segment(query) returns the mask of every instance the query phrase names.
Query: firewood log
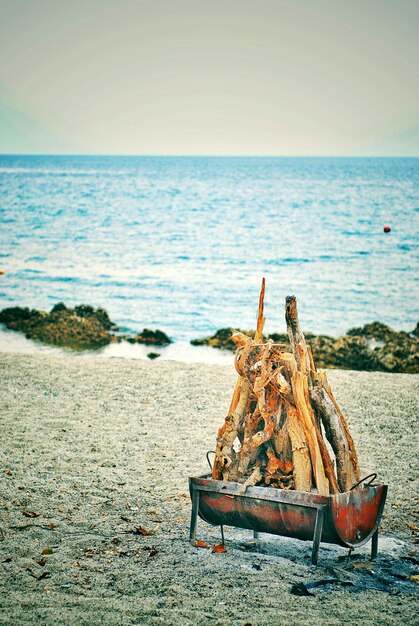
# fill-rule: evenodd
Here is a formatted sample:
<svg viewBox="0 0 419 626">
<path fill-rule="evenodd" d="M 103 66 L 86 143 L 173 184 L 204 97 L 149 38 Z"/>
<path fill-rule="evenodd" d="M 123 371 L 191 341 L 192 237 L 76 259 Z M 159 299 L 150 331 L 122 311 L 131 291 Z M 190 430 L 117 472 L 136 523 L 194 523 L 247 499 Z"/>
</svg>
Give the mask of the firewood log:
<svg viewBox="0 0 419 626">
<path fill-rule="evenodd" d="M 357 454 L 354 442 L 348 427 L 347 422 L 337 402 L 329 385 L 325 371 L 320 373 L 319 379 L 322 386 L 326 391 L 333 403 L 339 417 L 342 428 L 345 434 L 351 457 L 351 462 L 353 469 L 355 484 L 361 479 L 361 471 L 359 466 Z"/>
<path fill-rule="evenodd" d="M 241 421 L 243 418 L 248 404 L 250 387 L 247 379 L 243 378 L 239 378 L 233 396 L 229 412 L 218 434 L 212 477 L 219 480 L 223 478 L 227 481 L 229 478 L 228 469 L 232 464 L 236 456 L 233 446 L 237 436 Z M 262 340 L 265 319 L 263 315 L 264 307 L 265 279 L 263 278 L 260 292 L 257 322 L 257 326 L 255 337 L 258 342 Z M 243 362 L 245 362 L 247 354 L 251 346 L 250 341 L 245 343 L 242 356 Z"/>
<path fill-rule="evenodd" d="M 326 476 L 329 481 L 329 486 L 332 493 L 339 493 L 339 488 L 334 469 L 334 466 L 322 434 L 320 417 L 318 415 L 313 409 L 310 401 L 308 380 L 307 363 L 305 356 L 305 349 L 301 342 L 297 346 L 298 354 L 300 358 L 301 369 L 303 385 L 305 407 L 310 416 L 311 422 L 314 427 Z M 310 370 L 315 369 L 314 361 L 310 355 L 310 351 L 309 348 L 307 352 L 309 357 Z"/>
<path fill-rule="evenodd" d="M 287 296 L 286 300 L 285 319 L 286 317 L 287 330 L 293 354 L 294 354 L 297 364 L 299 370 L 301 370 L 302 360 L 308 372 L 310 369 L 310 363 L 305 338 L 300 326 L 297 308 L 297 304 L 295 296 Z M 303 360 L 297 350 L 297 348 L 299 343 L 303 348 Z"/>
<path fill-rule="evenodd" d="M 258 401 L 258 410 L 263 421 L 264 425 L 263 429 L 255 433 L 250 431 L 247 434 L 245 426 L 245 437 L 243 441 L 242 448 L 239 453 L 239 466 L 238 468 L 239 474 L 244 475 L 259 447 L 271 439 L 275 430 L 276 420 L 276 412 L 275 408 L 271 408 L 266 398 L 267 393 L 272 394 L 272 390 L 266 391 L 264 387 L 258 389 L 257 395 Z"/>
<path fill-rule="evenodd" d="M 258 310 L 257 323 L 255 335 L 254 339 L 255 343 L 261 342 L 263 338 L 263 330 L 265 321 L 264 312 L 265 283 L 265 278 L 262 278 L 261 290 L 260 291 Z"/>
<path fill-rule="evenodd" d="M 319 415 L 323 424 L 328 439 L 333 449 L 336 458 L 338 482 L 341 492 L 349 491 L 353 485 L 357 482 L 352 461 L 352 456 L 345 433 L 340 422 L 339 416 L 332 401 L 323 387 L 316 385 L 310 390 L 310 396 L 312 403 Z"/>
<path fill-rule="evenodd" d="M 260 466 L 255 467 L 255 468 L 251 474 L 239 488 L 237 492 L 238 494 L 242 494 L 245 493 L 246 489 L 249 487 L 257 485 L 262 479 L 262 472 Z"/>
<path fill-rule="evenodd" d="M 326 476 L 317 436 L 315 426 L 308 408 L 306 402 L 304 390 L 304 380 L 307 375 L 299 371 L 293 376 L 292 383 L 293 393 L 298 414 L 301 421 L 309 448 L 315 482 L 319 495 L 329 495 L 329 482 Z"/>
<path fill-rule="evenodd" d="M 287 416 L 287 426 L 292 446 L 293 472 L 294 481 L 296 490 L 310 492 L 312 483 L 312 471 L 308 447 L 305 436 L 304 430 L 300 421 L 297 409 L 289 403 L 285 403 Z"/>
<path fill-rule="evenodd" d="M 236 407 L 232 414 L 226 417 L 225 422 L 218 435 L 213 471 L 213 477 L 219 479 L 223 478 L 225 480 L 229 480 L 228 470 L 236 456 L 233 446 L 237 436 L 240 421 L 244 416 L 248 400 L 249 390 L 249 382 L 243 377 L 240 382 L 240 393 L 238 402 Z"/>
<path fill-rule="evenodd" d="M 283 489 L 294 488 L 301 491 L 311 491 L 314 486 L 321 495 L 349 490 L 359 479 L 360 474 L 355 448 L 344 417 L 330 389 L 325 374 L 317 371 L 311 350 L 307 345 L 299 323 L 296 300 L 292 295 L 286 299 L 286 321 L 292 352 L 287 352 L 281 344 L 274 344 L 271 340 L 263 342 L 265 280 L 263 279 L 260 294 L 255 339 L 240 333 L 234 333 L 232 338 L 238 347 L 235 356 L 235 366 L 239 375 L 225 422 L 218 432 L 216 454 L 212 478 L 241 482 L 239 493 L 244 493 L 248 487 L 260 484 Z"/>
<path fill-rule="evenodd" d="M 278 458 L 279 459 L 284 462 L 292 460 L 292 447 L 288 429 L 288 423 L 286 417 L 286 410 L 285 403 L 281 401 L 281 404 L 278 410 L 275 429 L 272 441 L 273 447 Z"/>
</svg>

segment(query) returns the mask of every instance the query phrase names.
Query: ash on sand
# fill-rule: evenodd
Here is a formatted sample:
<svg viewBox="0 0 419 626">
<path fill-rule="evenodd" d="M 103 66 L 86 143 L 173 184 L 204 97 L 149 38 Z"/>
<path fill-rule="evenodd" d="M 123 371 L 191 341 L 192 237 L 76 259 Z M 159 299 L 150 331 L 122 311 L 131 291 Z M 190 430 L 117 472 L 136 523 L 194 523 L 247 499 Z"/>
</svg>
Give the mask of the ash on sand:
<svg viewBox="0 0 419 626">
<path fill-rule="evenodd" d="M 0 501 L 0 624 L 60 624 L 83 625 L 108 624 L 175 625 L 370 624 L 413 624 L 417 622 L 418 607 L 415 578 L 418 557 L 412 529 L 416 526 L 418 454 L 414 447 L 419 379 L 416 375 L 331 371 L 328 376 L 338 401 L 344 411 L 357 446 L 363 476 L 377 470 L 379 481 L 389 483 L 389 494 L 382 521 L 378 560 L 371 564 L 368 544 L 349 558 L 345 549 L 321 544 L 318 568 L 310 566 L 311 544 L 265 535 L 255 543 L 250 532 L 226 528 L 227 554 L 217 554 L 188 544 L 190 501 L 187 486 L 188 477 L 206 472 L 205 451 L 214 448 L 215 436 L 227 410 L 236 375 L 232 366 L 187 364 L 165 361 L 151 362 L 47 355 L 2 354 L 0 358 L 2 389 Z M 219 542 L 219 530 L 198 521 L 198 537 L 211 545 Z M 329 583 L 314 587 L 312 583 L 335 579 L 349 584 Z M 293 595 L 305 588 L 314 595 Z"/>
</svg>

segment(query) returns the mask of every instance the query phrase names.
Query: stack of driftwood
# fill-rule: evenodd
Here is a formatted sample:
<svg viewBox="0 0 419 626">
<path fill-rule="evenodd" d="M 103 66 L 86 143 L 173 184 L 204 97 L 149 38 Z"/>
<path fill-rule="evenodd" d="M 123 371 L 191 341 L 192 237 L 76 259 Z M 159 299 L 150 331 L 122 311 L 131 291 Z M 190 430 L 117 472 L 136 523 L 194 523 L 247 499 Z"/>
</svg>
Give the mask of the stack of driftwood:
<svg viewBox="0 0 419 626">
<path fill-rule="evenodd" d="M 315 491 L 322 495 L 348 491 L 361 479 L 355 447 L 345 419 L 333 395 L 324 372 L 317 371 L 310 349 L 307 345 L 298 320 L 296 297 L 286 297 L 286 324 L 292 351 L 287 351 L 284 345 L 263 340 L 265 282 L 263 278 L 260 296 L 256 332 L 253 340 L 242 333 L 235 333 L 232 338 L 238 347 L 235 356 L 235 365 L 239 375 L 227 417 L 218 434 L 213 471 L 213 479 L 242 482 L 241 492 L 250 486 L 259 485 L 310 492 Z"/>
</svg>

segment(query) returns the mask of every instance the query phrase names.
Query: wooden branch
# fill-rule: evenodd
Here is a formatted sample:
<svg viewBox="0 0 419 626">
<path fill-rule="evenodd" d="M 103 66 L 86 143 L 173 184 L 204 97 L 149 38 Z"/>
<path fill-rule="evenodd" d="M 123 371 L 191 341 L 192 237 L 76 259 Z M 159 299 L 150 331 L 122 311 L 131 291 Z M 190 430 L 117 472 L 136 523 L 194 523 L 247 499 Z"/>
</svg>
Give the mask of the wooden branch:
<svg viewBox="0 0 419 626">
<path fill-rule="evenodd" d="M 304 430 L 310 453 L 316 487 L 320 495 L 329 495 L 329 482 L 326 477 L 322 457 L 320 450 L 315 426 L 305 400 L 304 385 L 304 379 L 307 377 L 301 372 L 297 372 L 292 379 L 292 385 L 295 402 Z"/>
<path fill-rule="evenodd" d="M 243 417 L 246 409 L 249 393 L 249 382 L 244 377 L 240 381 L 240 393 L 236 408 L 231 414 L 227 415 L 225 422 L 218 434 L 217 443 L 212 476 L 216 479 L 228 479 L 228 469 L 234 460 L 235 454 L 233 447 L 234 442 L 237 436 L 240 421 Z"/>
<path fill-rule="evenodd" d="M 264 312 L 264 307 L 265 285 L 265 278 L 262 278 L 262 282 L 259 299 L 258 313 L 256 331 L 254 339 L 255 343 L 260 343 L 263 338 L 263 330 L 265 321 Z"/>
<path fill-rule="evenodd" d="M 322 421 L 326 434 L 335 454 L 337 469 L 338 482 L 341 492 L 349 491 L 356 482 L 352 461 L 352 457 L 346 437 L 345 433 L 340 422 L 339 416 L 333 403 L 324 388 L 316 384 L 310 391 L 310 397 L 312 402 Z"/>
<path fill-rule="evenodd" d="M 254 456 L 254 454 L 260 446 L 270 440 L 273 435 L 275 428 L 275 410 L 270 408 L 265 399 L 266 393 L 264 387 L 258 391 L 258 410 L 264 422 L 264 429 L 255 433 L 249 432 L 243 441 L 242 448 L 239 454 L 239 467 L 238 469 L 240 474 L 245 474 Z"/>
<path fill-rule="evenodd" d="M 238 494 L 242 494 L 245 493 L 246 489 L 249 487 L 257 485 L 262 479 L 263 478 L 260 466 L 257 466 L 243 484 L 241 485 L 237 491 Z"/>
<path fill-rule="evenodd" d="M 314 411 L 310 401 L 308 379 L 309 381 L 308 373 L 305 371 L 306 367 L 306 363 L 303 357 L 303 348 L 300 342 L 297 347 L 301 359 L 302 369 L 304 372 L 303 381 L 304 399 L 307 410 L 310 415 L 311 421 L 314 426 L 324 468 L 325 473 L 329 481 L 329 485 L 331 493 L 339 493 L 339 488 L 335 473 L 334 466 L 322 434 L 321 425 L 321 421 Z"/>
<path fill-rule="evenodd" d="M 294 355 L 288 352 L 280 352 L 275 355 L 275 360 L 284 367 L 284 371 L 288 374 L 287 379 L 290 381 L 297 370 L 297 363 Z"/>
<path fill-rule="evenodd" d="M 299 343 L 303 347 L 304 359 L 304 364 L 307 370 L 310 370 L 310 363 L 307 350 L 307 346 L 304 335 L 301 329 L 298 316 L 296 296 L 287 296 L 286 300 L 285 319 L 286 317 L 287 330 L 290 342 L 297 364 L 299 370 L 301 370 L 302 360 L 298 352 L 297 347 Z"/>
<path fill-rule="evenodd" d="M 286 417 L 286 408 L 285 403 L 282 402 L 277 413 L 275 431 L 272 440 L 273 447 L 278 458 L 284 462 L 292 460 L 292 447 L 288 429 L 288 423 Z"/>
<path fill-rule="evenodd" d="M 327 382 L 325 374 L 317 371 L 311 351 L 307 345 L 299 323 L 295 296 L 286 299 L 286 318 L 292 353 L 285 351 L 283 346 L 269 341 L 263 342 L 265 282 L 263 278 L 260 292 L 255 339 L 238 332 L 231 337 L 238 347 L 235 356 L 235 366 L 239 375 L 225 422 L 219 430 L 212 478 L 241 482 L 240 493 L 244 493 L 249 485 L 263 484 L 278 488 L 310 492 L 314 486 L 320 495 L 349 490 L 360 477 L 356 451 L 345 420 Z"/>
<path fill-rule="evenodd" d="M 320 383 L 327 393 L 334 405 L 339 417 L 342 428 L 345 434 L 351 457 L 351 463 L 353 468 L 354 478 L 354 485 L 361 480 L 361 472 L 354 442 L 348 427 L 347 422 L 337 402 L 329 385 L 325 372 L 319 372 L 319 379 Z"/>
<path fill-rule="evenodd" d="M 295 489 L 301 491 L 310 492 L 312 483 L 312 471 L 308 447 L 305 436 L 304 430 L 300 421 L 297 409 L 289 403 L 286 403 L 287 420 L 288 430 L 292 446 L 292 456 L 294 468 L 293 473 Z"/>
<path fill-rule="evenodd" d="M 233 398 L 230 405 L 230 409 L 223 426 L 218 433 L 216 451 L 213 468 L 212 477 L 218 480 L 222 478 L 228 481 L 229 475 L 228 469 L 232 465 L 236 455 L 233 448 L 233 445 L 248 405 L 250 388 L 249 382 L 247 379 L 239 377 L 233 394 Z M 264 309 L 265 280 L 263 277 L 260 294 L 255 339 L 258 342 L 262 341 L 265 318 L 263 317 Z M 253 343 L 251 339 L 246 337 L 241 333 L 236 333 L 232 336 L 243 342 L 243 351 L 239 360 L 235 358 L 235 366 L 241 376 L 243 373 L 243 368 Z"/>
</svg>

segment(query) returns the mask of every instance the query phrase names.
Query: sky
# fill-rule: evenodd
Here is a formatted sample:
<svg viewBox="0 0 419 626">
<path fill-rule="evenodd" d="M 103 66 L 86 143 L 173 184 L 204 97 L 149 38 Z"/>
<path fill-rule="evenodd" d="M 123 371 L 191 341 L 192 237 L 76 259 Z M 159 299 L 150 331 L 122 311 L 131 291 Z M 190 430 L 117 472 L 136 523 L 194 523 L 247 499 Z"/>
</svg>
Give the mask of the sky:
<svg viewBox="0 0 419 626">
<path fill-rule="evenodd" d="M 17 153 L 195 155 L 419 155 L 419 1 L 411 0 L 0 0 L 0 153 Z"/>
</svg>

